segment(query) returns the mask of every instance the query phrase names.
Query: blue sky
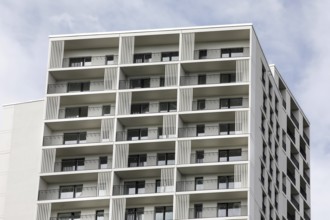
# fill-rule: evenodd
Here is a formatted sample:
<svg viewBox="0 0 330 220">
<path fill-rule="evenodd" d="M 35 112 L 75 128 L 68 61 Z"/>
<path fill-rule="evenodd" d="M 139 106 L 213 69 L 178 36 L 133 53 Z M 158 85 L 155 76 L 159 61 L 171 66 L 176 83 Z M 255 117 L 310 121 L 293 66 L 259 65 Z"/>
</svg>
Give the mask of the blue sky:
<svg viewBox="0 0 330 220">
<path fill-rule="evenodd" d="M 157 28 L 242 23 L 253 23 L 269 63 L 275 63 L 312 124 L 312 137 L 311 141 L 312 161 L 312 219 L 324 219 L 328 214 L 328 200 L 330 193 L 325 187 L 330 184 L 330 173 L 328 169 L 330 165 L 330 136 L 328 132 L 330 128 L 330 117 L 327 111 L 330 107 L 328 100 L 330 75 L 328 71 L 328 65 L 330 58 L 330 45 L 328 41 L 330 33 L 330 1 L 316 0 L 311 1 L 303 0 L 233 0 L 229 1 L 221 0 L 96 0 L 59 0 L 55 1 L 39 0 L 1 0 L 0 5 L 0 105 L 11 103 L 43 98 L 45 91 L 45 82 L 48 48 L 48 35 L 57 34 L 65 34 L 86 32 Z"/>
</svg>

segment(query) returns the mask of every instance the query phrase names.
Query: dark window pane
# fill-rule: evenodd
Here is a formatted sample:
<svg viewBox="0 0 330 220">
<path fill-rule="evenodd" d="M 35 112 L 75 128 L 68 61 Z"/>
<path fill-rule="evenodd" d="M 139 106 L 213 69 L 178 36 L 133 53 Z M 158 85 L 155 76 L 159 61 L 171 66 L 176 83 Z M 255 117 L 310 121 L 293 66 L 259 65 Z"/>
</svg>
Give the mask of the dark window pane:
<svg viewBox="0 0 330 220">
<path fill-rule="evenodd" d="M 130 88 L 141 88 L 141 80 L 139 79 L 131 79 L 130 82 Z"/>
<path fill-rule="evenodd" d="M 139 140 L 140 136 L 140 129 L 131 129 L 127 130 L 127 140 Z"/>
<path fill-rule="evenodd" d="M 218 181 L 219 182 L 218 187 L 220 189 L 227 189 L 227 177 L 225 176 L 219 176 Z"/>
<path fill-rule="evenodd" d="M 235 107 L 241 107 L 242 105 L 242 98 L 233 98 L 231 99 L 230 100 L 230 108 Z"/>
<path fill-rule="evenodd" d="M 219 131 L 220 135 L 230 134 L 229 133 L 229 131 L 228 124 L 221 124 L 219 125 L 220 133 Z"/>
<path fill-rule="evenodd" d="M 150 79 L 141 79 L 141 87 L 144 88 L 150 88 Z"/>
<path fill-rule="evenodd" d="M 106 65 L 114 64 L 114 56 L 113 55 L 110 55 L 106 56 Z"/>
<path fill-rule="evenodd" d="M 169 102 L 169 110 L 171 111 L 175 111 L 177 108 L 177 103 L 175 102 Z"/>
<path fill-rule="evenodd" d="M 219 162 L 224 162 L 228 161 L 228 151 L 226 150 L 220 150 L 219 153 Z"/>
<path fill-rule="evenodd" d="M 219 203 L 218 206 L 218 217 L 226 217 L 227 215 L 227 203 Z"/>
<path fill-rule="evenodd" d="M 229 100 L 227 99 L 220 99 L 220 108 L 223 109 L 229 108 Z"/>
<path fill-rule="evenodd" d="M 204 155 L 204 151 L 196 151 L 196 163 L 203 163 Z"/>
<path fill-rule="evenodd" d="M 205 100 L 197 100 L 197 110 L 204 110 L 205 108 Z"/>
<path fill-rule="evenodd" d="M 157 156 L 157 165 L 166 165 L 166 153 L 158 153 Z"/>
<path fill-rule="evenodd" d="M 203 211 L 203 205 L 201 204 L 195 204 L 194 207 L 194 217 L 197 218 L 202 218 L 203 216 L 202 217 Z"/>
<path fill-rule="evenodd" d="M 81 83 L 82 85 L 81 84 L 82 88 L 81 91 L 90 91 L 90 82 L 85 82 Z"/>
<path fill-rule="evenodd" d="M 145 128 L 141 129 L 141 139 L 143 139 L 144 137 L 144 139 L 148 137 L 148 128 Z"/>
<path fill-rule="evenodd" d="M 108 159 L 105 155 L 104 157 L 99 157 L 99 169 L 107 169 L 108 167 Z"/>
<path fill-rule="evenodd" d="M 174 165 L 175 163 L 175 153 L 167 153 L 167 162 L 166 160 L 167 164 L 168 165 Z"/>
<path fill-rule="evenodd" d="M 198 84 L 206 84 L 206 75 L 198 75 Z"/>
<path fill-rule="evenodd" d="M 203 124 L 201 125 L 196 125 L 196 136 L 203 136 L 205 133 L 205 125 Z"/>
<path fill-rule="evenodd" d="M 199 59 L 206 59 L 207 57 L 207 50 L 199 50 Z"/>
<path fill-rule="evenodd" d="M 160 102 L 159 105 L 159 111 L 162 112 L 168 112 L 168 107 L 169 109 L 168 102 Z"/>
<path fill-rule="evenodd" d="M 160 87 L 164 87 L 165 85 L 165 78 L 164 77 L 160 77 L 159 80 L 160 80 L 159 85 Z"/>
<path fill-rule="evenodd" d="M 229 153 L 229 161 L 237 161 L 241 160 L 241 156 L 242 152 L 241 154 L 241 149 L 237 149 L 233 150 L 230 150 Z"/>
<path fill-rule="evenodd" d="M 143 103 L 145 104 L 141 104 L 141 113 L 148 113 L 149 111 L 149 104 L 147 103 Z"/>
<path fill-rule="evenodd" d="M 77 107 L 73 108 L 66 108 L 65 111 L 65 118 L 74 118 L 79 117 L 79 108 L 75 108 Z"/>
<path fill-rule="evenodd" d="M 111 106 L 109 105 L 106 105 L 102 106 L 102 115 L 104 116 L 112 114 L 111 113 Z"/>
</svg>

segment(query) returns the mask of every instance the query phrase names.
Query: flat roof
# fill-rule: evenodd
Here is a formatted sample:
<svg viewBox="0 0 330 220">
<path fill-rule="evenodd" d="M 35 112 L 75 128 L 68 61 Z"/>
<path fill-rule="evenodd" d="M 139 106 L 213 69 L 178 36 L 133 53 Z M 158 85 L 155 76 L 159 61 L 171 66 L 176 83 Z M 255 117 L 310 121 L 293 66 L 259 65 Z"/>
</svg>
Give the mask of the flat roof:
<svg viewBox="0 0 330 220">
<path fill-rule="evenodd" d="M 37 100 L 32 100 L 20 102 L 11 103 L 7 104 L 4 104 L 3 107 L 6 107 L 16 105 L 25 104 L 34 102 L 38 102 L 45 101 L 45 99 L 35 99 Z"/>
</svg>

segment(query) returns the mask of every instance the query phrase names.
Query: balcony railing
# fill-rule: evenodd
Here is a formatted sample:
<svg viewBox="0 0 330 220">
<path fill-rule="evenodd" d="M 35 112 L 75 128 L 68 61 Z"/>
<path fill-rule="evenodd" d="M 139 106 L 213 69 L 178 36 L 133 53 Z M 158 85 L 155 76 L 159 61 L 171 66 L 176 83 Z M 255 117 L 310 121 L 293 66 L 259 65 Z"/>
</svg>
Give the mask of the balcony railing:
<svg viewBox="0 0 330 220">
<path fill-rule="evenodd" d="M 213 190 L 217 190 L 234 189 L 238 189 L 243 188 L 241 182 L 236 182 L 222 183 L 217 179 L 203 179 L 202 182 L 203 184 L 196 185 L 196 182 L 194 181 L 178 181 L 177 184 L 176 188 L 177 192 L 194 191 Z"/>
<path fill-rule="evenodd" d="M 148 129 L 148 131 L 146 135 L 144 137 L 143 135 L 131 136 L 129 135 L 128 131 L 117 131 L 116 134 L 116 141 L 132 141 L 147 140 L 166 139 L 170 138 L 174 138 L 177 136 L 174 134 L 164 135 L 159 133 L 159 129 Z M 171 128 L 170 130 L 172 130 Z"/>
<path fill-rule="evenodd" d="M 247 57 L 249 56 L 249 47 L 242 47 L 238 48 L 229 48 L 213 49 L 209 49 L 195 50 L 194 53 L 194 58 L 195 60 L 202 59 L 209 59 L 228 58 Z"/>
<path fill-rule="evenodd" d="M 193 101 L 192 106 L 192 110 L 195 111 L 210 110 L 225 109 L 244 108 L 248 107 L 248 103 L 247 98 L 237 98 L 226 99 L 226 103 L 222 103 L 220 98 L 218 98 L 216 99 L 204 100 L 200 101 L 202 100 Z M 235 102 L 234 104 L 235 100 L 239 100 L 236 103 Z"/>
<path fill-rule="evenodd" d="M 74 89 L 70 89 L 69 86 L 70 83 L 60 83 L 50 84 L 49 83 L 47 92 L 48 94 L 63 93 L 75 93 L 79 92 L 83 93 L 84 92 L 88 92 L 103 91 L 105 90 L 104 85 L 104 81 L 102 80 L 98 80 L 100 81 L 91 81 L 86 87 L 79 89 L 81 88 Z"/>
<path fill-rule="evenodd" d="M 61 189 L 57 189 L 41 190 L 39 192 L 38 200 L 47 200 L 70 199 L 83 198 L 90 197 L 107 196 L 107 191 L 104 185 L 103 185 L 98 186 L 82 187 L 82 189 L 80 192 L 76 192 L 72 186 L 72 191 L 61 191 Z"/>
<path fill-rule="evenodd" d="M 183 127 L 178 129 L 178 134 L 179 138 L 184 137 L 196 137 L 213 136 L 217 136 L 234 135 L 245 134 L 241 131 L 231 130 L 220 130 L 219 126 L 205 126 L 204 128 L 204 132 L 202 132 L 198 131 L 197 127 Z"/>
<path fill-rule="evenodd" d="M 79 139 L 79 135 L 74 135 L 69 139 L 71 140 L 65 140 L 66 135 L 58 135 L 44 136 L 43 141 L 43 146 L 63 145 L 83 144 L 98 143 L 107 142 L 111 141 L 107 139 L 101 139 L 101 134 L 100 132 L 96 132 L 94 133 L 87 133 L 86 138 L 87 139 Z"/>
<path fill-rule="evenodd" d="M 146 105 L 142 107 L 141 105 L 140 109 L 136 109 L 138 110 L 131 109 L 131 113 L 132 115 L 139 114 L 147 114 L 160 113 L 177 112 L 176 102 L 173 102 L 176 105 L 170 106 L 169 105 L 170 102 L 165 102 L 164 104 L 160 102 L 152 102 L 150 103 L 146 103 Z M 133 103 L 132 105 L 134 105 Z"/>
<path fill-rule="evenodd" d="M 142 160 L 138 161 L 137 159 L 133 161 L 132 159 L 136 159 L 134 158 L 130 158 L 130 155 L 129 157 L 128 168 L 142 167 L 153 166 L 158 166 L 173 165 L 175 164 L 174 157 L 173 160 L 162 160 L 160 161 L 157 156 L 147 156 L 143 158 L 145 160 L 141 161 Z"/>
<path fill-rule="evenodd" d="M 146 183 L 145 182 L 144 187 L 138 188 L 131 188 L 125 185 L 114 185 L 113 188 L 113 195 L 129 195 L 148 194 L 159 193 L 170 192 L 174 192 L 174 186 L 159 186 L 155 183 Z"/>
<path fill-rule="evenodd" d="M 113 116 L 115 113 L 115 107 L 116 106 L 112 105 L 108 107 L 107 112 L 104 111 L 104 107 L 87 107 L 85 112 L 83 114 L 75 109 L 71 108 L 67 109 L 60 109 L 59 112 L 59 119 L 66 119 L 79 118 L 90 117 L 109 116 Z"/>
<path fill-rule="evenodd" d="M 121 80 L 119 82 L 119 89 L 137 89 L 154 88 L 165 87 L 165 81 L 164 77 L 144 77 L 139 79 Z"/>
<path fill-rule="evenodd" d="M 100 219 L 104 220 L 108 220 L 110 219 L 109 217 L 109 213 L 105 213 L 102 215 L 97 215 L 93 214 L 89 215 L 81 215 L 78 217 L 51 217 L 50 220 L 79 220 L 77 219 L 82 220 L 96 220 Z"/>
<path fill-rule="evenodd" d="M 133 59 L 133 63 L 144 63 L 161 62 L 178 61 L 179 59 L 179 53 L 176 51 L 172 51 L 170 52 L 166 52 L 148 53 L 138 53 L 134 54 Z"/>
<path fill-rule="evenodd" d="M 63 67 L 78 67 L 97 66 L 110 65 L 114 65 L 118 63 L 118 55 L 108 55 L 106 56 L 93 56 L 79 57 L 63 58 Z"/>
<path fill-rule="evenodd" d="M 196 85 L 203 85 L 216 84 L 229 83 L 233 83 L 246 82 L 241 80 L 239 82 L 236 78 L 236 74 L 234 70 L 232 73 L 226 73 L 208 74 L 204 74 L 201 78 L 201 75 L 191 75 L 181 76 L 180 79 L 180 84 L 181 86 Z"/>
<path fill-rule="evenodd" d="M 189 211 L 189 219 L 208 218 L 217 218 L 232 217 L 247 216 L 247 206 L 244 206 L 240 205 L 242 206 L 236 208 L 220 209 L 220 207 L 204 207 L 200 209 L 190 208 Z"/>
<path fill-rule="evenodd" d="M 72 159 L 74 160 L 67 160 L 59 162 L 55 162 L 54 172 L 62 172 L 81 171 L 90 170 L 107 169 L 111 169 L 112 165 L 112 160 L 107 160 L 106 162 L 108 163 L 100 163 L 100 159 L 88 160 L 78 160 Z M 69 165 L 74 164 L 71 166 Z M 80 164 L 78 165 L 75 164 Z"/>
<path fill-rule="evenodd" d="M 219 154 L 219 151 L 208 152 L 204 152 L 202 156 L 202 159 L 199 153 L 191 153 L 190 163 L 192 164 L 201 163 L 209 163 L 226 162 L 245 161 L 248 159 L 248 154 L 247 150 L 243 150 L 245 151 L 241 151 L 241 155 L 237 155 L 233 156 L 229 155 L 226 161 L 222 161 Z"/>
</svg>

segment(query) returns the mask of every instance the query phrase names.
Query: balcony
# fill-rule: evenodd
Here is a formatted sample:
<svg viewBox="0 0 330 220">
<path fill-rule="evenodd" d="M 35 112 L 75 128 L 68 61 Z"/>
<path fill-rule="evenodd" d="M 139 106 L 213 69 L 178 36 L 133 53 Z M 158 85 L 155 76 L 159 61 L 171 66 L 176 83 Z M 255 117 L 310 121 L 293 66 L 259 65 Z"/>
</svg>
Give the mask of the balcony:
<svg viewBox="0 0 330 220">
<path fill-rule="evenodd" d="M 234 182 L 234 176 L 221 176 L 217 179 L 202 179 L 198 181 L 178 181 L 177 184 L 177 192 L 199 191 L 214 190 L 238 189 L 244 188 L 241 186 L 241 182 Z"/>
<path fill-rule="evenodd" d="M 249 47 L 241 47 L 237 48 L 231 48 L 211 49 L 205 49 L 195 50 L 194 53 L 194 58 L 195 60 L 206 59 L 210 59 L 229 58 L 248 57 L 249 55 Z"/>
<path fill-rule="evenodd" d="M 231 149 L 233 150 L 228 150 L 208 151 L 206 152 L 199 150 L 193 153 L 191 153 L 190 163 L 192 164 L 201 163 L 208 163 L 227 162 L 246 161 L 248 156 L 248 154 L 247 150 L 235 149 Z"/>
<path fill-rule="evenodd" d="M 80 215 L 80 212 L 79 214 L 71 215 L 76 212 L 71 213 L 72 212 L 68 213 L 60 213 L 61 216 L 55 217 L 51 217 L 50 220 L 84 220 L 109 220 L 110 218 L 109 213 L 96 214 L 84 215 Z"/>
<path fill-rule="evenodd" d="M 107 55 L 105 56 L 94 56 L 78 57 L 64 58 L 63 61 L 63 68 L 70 67 L 80 67 L 97 66 L 112 65 L 116 65 L 118 61 L 118 55 Z"/>
<path fill-rule="evenodd" d="M 219 218 L 232 217 L 236 217 L 247 216 L 247 206 L 243 205 L 240 205 L 240 203 L 218 203 L 218 207 L 207 207 L 199 206 L 195 205 L 195 208 L 190 208 L 189 211 L 189 219 L 210 218 Z"/>
<path fill-rule="evenodd" d="M 43 146 L 65 145 L 86 144 L 98 143 L 109 142 L 108 138 L 103 140 L 101 138 L 101 133 L 99 132 L 90 132 L 92 133 L 86 132 L 77 132 L 75 133 L 66 133 L 57 135 L 45 136 L 44 135 L 43 142 Z"/>
<path fill-rule="evenodd" d="M 192 111 L 212 110 L 225 109 L 245 108 L 248 107 L 248 99 L 246 98 L 217 98 L 213 99 L 207 99 L 209 100 L 201 99 L 192 102 Z"/>
<path fill-rule="evenodd" d="M 86 198 L 91 197 L 108 196 L 106 192 L 105 185 L 104 185 L 85 187 L 84 188 L 82 184 L 80 185 L 65 186 L 61 186 L 59 189 L 55 189 L 41 190 L 39 192 L 38 199 L 39 201 L 48 200 L 54 200 L 71 199 Z"/>
<path fill-rule="evenodd" d="M 87 160 L 83 159 L 63 159 L 59 162 L 55 162 L 55 166 L 54 171 L 57 172 L 63 172 L 82 171 L 92 170 L 107 169 L 111 169 L 112 165 L 112 160 L 105 156 L 106 157 L 101 157 L 98 159 L 91 159 Z"/>
<path fill-rule="evenodd" d="M 159 193 L 170 192 L 174 192 L 174 186 L 165 186 L 161 185 L 161 181 L 156 179 L 155 183 L 147 183 L 144 181 L 133 181 L 125 182 L 125 184 L 121 185 L 114 185 L 113 188 L 113 195 L 129 195 L 150 194 Z M 165 183 L 167 180 L 164 180 Z M 168 180 L 168 181 L 172 181 L 173 180 Z"/>
<path fill-rule="evenodd" d="M 124 89 L 137 89 L 156 88 L 165 87 L 165 78 L 161 76 L 156 77 L 156 76 L 154 77 L 145 77 L 136 79 L 122 80 L 119 81 L 119 89 L 123 90 Z"/>
<path fill-rule="evenodd" d="M 157 128 L 148 128 L 132 129 L 128 129 L 125 131 L 117 131 L 116 134 L 116 141 L 130 141 L 149 140 L 164 139 L 173 138 L 177 136 L 175 134 L 163 135 L 163 131 L 161 127 Z M 173 129 L 169 129 L 169 130 L 173 130 L 174 128 Z"/>
<path fill-rule="evenodd" d="M 222 73 L 212 74 L 201 74 L 195 75 L 197 74 L 191 75 L 181 76 L 180 79 L 180 84 L 181 86 L 198 85 L 207 85 L 216 84 L 239 83 L 243 81 L 237 81 L 235 71 L 233 72 Z"/>
<path fill-rule="evenodd" d="M 133 103 L 131 106 L 131 113 L 132 115 L 139 114 L 146 114 L 159 113 L 176 112 L 177 110 L 177 105 L 176 101 L 170 102 L 172 101 L 168 102 L 159 102 L 141 103 Z"/>
<path fill-rule="evenodd" d="M 175 154 L 173 153 L 158 153 L 158 155 L 156 156 L 152 156 L 145 154 L 129 155 L 128 160 L 128 167 L 132 167 L 130 168 L 137 167 L 158 166 L 170 165 L 174 165 L 175 163 Z"/>
<path fill-rule="evenodd" d="M 170 51 L 172 52 L 167 52 L 149 53 L 138 53 L 134 54 L 133 59 L 133 63 L 146 63 L 159 62 L 163 62 L 178 61 L 179 59 L 179 52 L 175 51 Z"/>
<path fill-rule="evenodd" d="M 235 135 L 244 134 L 240 131 L 235 130 L 235 127 L 239 127 L 237 124 L 233 123 L 222 123 L 218 125 L 220 126 L 212 126 L 198 125 L 195 127 L 185 127 L 179 128 L 178 133 L 179 138 L 188 137 L 196 137 L 215 136 L 220 136 Z"/>
<path fill-rule="evenodd" d="M 101 106 L 92 106 L 72 107 L 68 107 L 59 109 L 59 119 L 70 119 L 77 118 L 92 117 L 109 116 L 113 116 L 115 113 L 115 106 L 113 105 L 105 105 Z"/>
<path fill-rule="evenodd" d="M 47 93 L 49 94 L 64 93 L 81 93 L 88 92 L 105 91 L 104 82 L 104 80 L 98 80 L 94 81 L 74 82 L 57 83 L 53 84 L 49 84 L 48 87 Z"/>
</svg>

